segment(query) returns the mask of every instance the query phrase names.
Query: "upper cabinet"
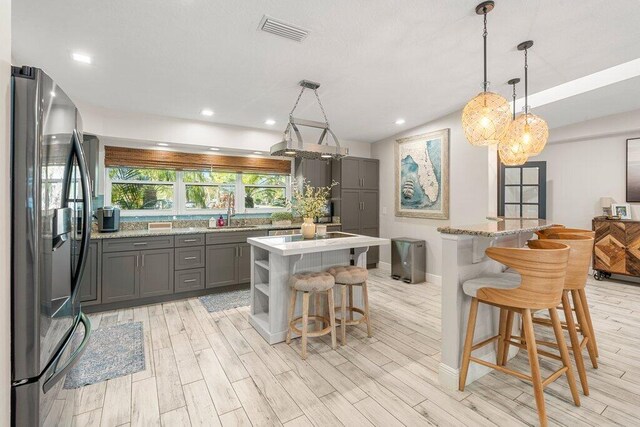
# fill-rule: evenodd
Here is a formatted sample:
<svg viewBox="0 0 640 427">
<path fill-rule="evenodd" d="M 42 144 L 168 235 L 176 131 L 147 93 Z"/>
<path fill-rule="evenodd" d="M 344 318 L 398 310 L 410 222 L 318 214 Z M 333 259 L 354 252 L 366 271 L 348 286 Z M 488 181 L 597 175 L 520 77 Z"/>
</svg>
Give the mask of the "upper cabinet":
<svg viewBox="0 0 640 427">
<path fill-rule="evenodd" d="M 351 157 L 347 157 L 339 161 L 332 162 L 332 174 L 333 180 L 339 183 L 342 189 L 356 189 L 377 190 L 379 187 L 379 160 L 375 159 L 359 158 Z"/>
<path fill-rule="evenodd" d="M 303 177 L 312 187 L 323 187 L 330 186 L 332 181 L 331 161 L 319 159 L 296 159 L 295 164 L 295 177 L 299 182 Z"/>
</svg>

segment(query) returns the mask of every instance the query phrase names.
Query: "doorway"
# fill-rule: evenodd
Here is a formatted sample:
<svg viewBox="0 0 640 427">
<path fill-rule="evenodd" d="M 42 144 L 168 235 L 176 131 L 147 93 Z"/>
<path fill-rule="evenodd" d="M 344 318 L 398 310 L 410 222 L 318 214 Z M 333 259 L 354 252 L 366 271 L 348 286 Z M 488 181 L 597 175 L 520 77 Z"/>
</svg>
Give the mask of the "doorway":
<svg viewBox="0 0 640 427">
<path fill-rule="evenodd" d="M 507 218 L 535 218 L 546 219 L 546 161 L 535 161 L 528 162 L 520 166 L 506 166 L 501 164 L 500 168 L 498 214 Z"/>
</svg>

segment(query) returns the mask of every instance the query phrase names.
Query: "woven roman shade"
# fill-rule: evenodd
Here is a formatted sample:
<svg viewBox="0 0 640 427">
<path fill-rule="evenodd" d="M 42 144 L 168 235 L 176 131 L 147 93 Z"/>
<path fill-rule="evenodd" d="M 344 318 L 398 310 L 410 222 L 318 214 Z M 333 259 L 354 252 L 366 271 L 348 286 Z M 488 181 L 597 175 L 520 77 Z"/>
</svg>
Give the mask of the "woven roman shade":
<svg viewBox="0 0 640 427">
<path fill-rule="evenodd" d="M 219 171 L 285 174 L 291 174 L 291 162 L 287 160 L 281 160 L 269 158 L 233 156 L 223 155 L 188 153 L 169 151 L 127 148 L 125 147 L 105 146 L 105 167 L 125 167 L 148 168 L 182 170 L 195 170 L 214 169 Z"/>
</svg>

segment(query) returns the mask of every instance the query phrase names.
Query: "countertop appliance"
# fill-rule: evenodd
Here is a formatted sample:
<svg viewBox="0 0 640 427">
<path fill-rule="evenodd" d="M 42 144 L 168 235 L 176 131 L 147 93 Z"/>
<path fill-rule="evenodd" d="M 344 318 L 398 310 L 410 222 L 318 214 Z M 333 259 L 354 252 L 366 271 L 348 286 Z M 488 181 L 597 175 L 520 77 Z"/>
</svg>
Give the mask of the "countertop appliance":
<svg viewBox="0 0 640 427">
<path fill-rule="evenodd" d="M 120 220 L 120 209 L 116 207 L 108 206 L 107 206 L 96 209 L 96 215 L 98 226 L 99 232 L 116 232 L 119 230 Z"/>
<path fill-rule="evenodd" d="M 407 283 L 421 283 L 426 281 L 426 241 L 410 238 L 393 238 L 391 241 L 391 257 L 392 271 L 391 275 L 393 279 L 402 280 Z"/>
<path fill-rule="evenodd" d="M 91 334 L 90 321 L 81 311 L 79 289 L 89 246 L 91 219 L 89 176 L 82 146 L 82 127 L 81 118 L 73 102 L 41 69 L 26 67 L 12 67 L 12 199 L 11 203 L 12 227 L 12 344 L 11 348 L 12 362 L 12 424 L 18 426 L 41 426 L 62 388 L 66 375 L 84 350 Z M 74 401 L 67 399 L 67 405 Z"/>
</svg>

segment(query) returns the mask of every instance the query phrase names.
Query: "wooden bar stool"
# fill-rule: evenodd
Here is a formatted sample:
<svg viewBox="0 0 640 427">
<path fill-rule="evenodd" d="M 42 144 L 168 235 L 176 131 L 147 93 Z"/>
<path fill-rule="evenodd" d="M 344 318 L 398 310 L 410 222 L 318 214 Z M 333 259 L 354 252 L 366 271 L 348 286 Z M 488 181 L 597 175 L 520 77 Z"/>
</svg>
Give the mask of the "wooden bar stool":
<svg viewBox="0 0 640 427">
<path fill-rule="evenodd" d="M 367 325 L 367 335 L 371 338 L 371 325 L 369 313 L 368 291 L 367 287 L 368 271 L 364 268 L 353 266 L 342 266 L 330 268 L 328 271 L 335 279 L 335 283 L 341 287 L 341 305 L 340 310 L 341 314 L 337 322 L 339 322 L 341 327 L 341 344 L 346 345 L 346 326 L 357 325 L 364 323 Z M 364 308 L 353 307 L 353 286 L 361 286 L 364 303 Z M 363 315 L 358 319 L 354 319 L 353 314 L 354 312 Z M 348 306 L 347 303 L 347 290 L 348 292 Z M 347 318 L 347 311 L 348 313 L 348 321 Z"/>
<path fill-rule="evenodd" d="M 472 298 L 460 372 L 459 385 L 460 392 L 464 390 L 469 366 L 471 361 L 532 382 L 540 423 L 545 427 L 547 423 L 543 388 L 565 373 L 576 407 L 581 404 L 568 352 L 556 307 L 560 304 L 569 254 L 569 246 L 549 240 L 532 240 L 527 243 L 530 248 L 504 248 L 492 247 L 486 250 L 486 255 L 518 272 L 520 274 L 495 274 L 476 278 L 466 281 L 463 285 L 464 292 Z M 527 350 L 531 371 L 530 375 L 471 356 L 472 351 L 496 341 L 499 342 L 498 355 L 503 344 L 503 336 L 499 334 L 474 345 L 473 338 L 479 302 L 517 313 L 522 316 L 526 343 L 510 341 L 510 344 Z M 563 366 L 545 379 L 541 378 L 532 313 L 539 310 L 548 310 L 554 330 Z"/>
<path fill-rule="evenodd" d="M 584 230 L 580 233 L 566 233 L 557 229 L 555 233 L 550 232 L 545 235 L 544 239 L 552 239 L 573 247 L 576 246 L 576 250 L 579 250 L 582 256 L 581 264 L 581 268 L 575 271 L 571 278 L 567 277 L 567 279 L 570 283 L 570 288 L 565 290 L 568 300 L 568 294 L 567 290 L 571 291 L 571 295 L 578 322 L 578 327 L 584 338 L 581 344 L 583 349 L 586 343 L 589 353 L 589 357 L 594 368 L 598 368 L 598 344 L 596 340 L 596 335 L 591 318 L 591 313 L 587 299 L 587 294 L 585 290 L 593 249 L 595 235 L 595 231 Z M 571 235 L 592 238 L 590 243 L 585 242 L 581 243 Z M 586 252 L 586 246 L 590 248 Z M 579 247 L 585 246 L 584 250 Z M 567 271 L 567 276 L 571 273 Z M 572 241 L 574 245 L 570 244 Z"/>
<path fill-rule="evenodd" d="M 332 341 L 332 348 L 336 349 L 335 317 L 334 296 L 333 289 L 335 285 L 334 277 L 330 274 L 325 272 L 313 272 L 311 273 L 302 273 L 293 275 L 289 280 L 290 292 L 290 301 L 288 313 L 288 322 L 289 326 L 286 339 L 287 344 L 291 344 L 291 334 L 294 332 L 301 335 L 302 341 L 302 359 L 307 359 L 307 341 L 308 337 L 316 337 L 325 335 L 330 333 Z M 314 292 L 317 296 L 321 293 L 326 293 L 329 311 L 329 319 L 323 316 L 318 303 L 320 298 L 316 298 L 315 314 L 310 316 L 309 313 L 309 306 L 310 296 Z M 303 292 L 303 299 L 302 316 L 293 319 L 298 292 Z M 308 326 L 309 320 L 322 322 L 322 325 L 329 325 L 322 329 L 314 332 L 308 332 Z M 299 322 L 302 322 L 301 329 L 296 326 Z"/>
<path fill-rule="evenodd" d="M 585 235 L 595 237 L 595 232 L 591 230 L 574 228 L 569 228 L 562 226 L 554 226 L 547 229 L 536 231 L 536 235 L 541 239 L 549 238 L 550 235 L 567 234 Z"/>
</svg>

